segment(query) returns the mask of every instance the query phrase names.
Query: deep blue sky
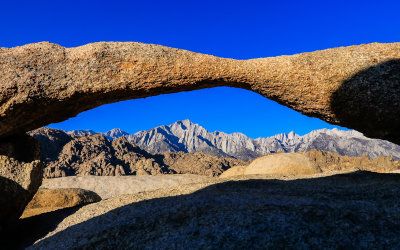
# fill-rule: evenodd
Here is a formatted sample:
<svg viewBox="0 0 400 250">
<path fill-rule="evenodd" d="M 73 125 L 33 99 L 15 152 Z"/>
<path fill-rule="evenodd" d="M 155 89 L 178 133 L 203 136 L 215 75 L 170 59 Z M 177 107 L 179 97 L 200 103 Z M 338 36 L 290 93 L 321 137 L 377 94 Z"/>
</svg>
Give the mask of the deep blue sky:
<svg viewBox="0 0 400 250">
<path fill-rule="evenodd" d="M 400 42 L 400 1 L 249 1 L 116 1 L 20 1 L 0 0 L 0 47 L 12 47 L 40 41 L 48 41 L 71 47 L 99 41 L 134 41 L 159 44 L 224 57 L 243 59 L 291 54 L 335 47 L 374 42 Z M 76 118 L 50 126 L 67 130 L 74 129 L 89 129 L 104 131 L 117 127 L 132 132 L 188 118 L 212 131 L 217 130 L 228 132 L 242 132 L 251 137 L 267 136 L 293 130 L 302 135 L 314 129 L 331 126 L 319 120 L 308 118 L 244 89 L 217 88 L 198 91 L 159 96 L 140 100 L 135 100 L 103 106 L 81 114 Z"/>
</svg>

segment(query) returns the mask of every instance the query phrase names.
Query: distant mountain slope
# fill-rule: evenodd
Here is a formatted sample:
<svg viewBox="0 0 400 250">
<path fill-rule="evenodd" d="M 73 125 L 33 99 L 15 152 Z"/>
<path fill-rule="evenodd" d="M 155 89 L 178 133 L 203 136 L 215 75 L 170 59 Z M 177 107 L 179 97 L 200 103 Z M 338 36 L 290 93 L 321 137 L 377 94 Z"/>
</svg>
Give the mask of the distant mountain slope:
<svg viewBox="0 0 400 250">
<path fill-rule="evenodd" d="M 66 132 L 68 134 L 72 136 L 75 135 L 79 136 L 86 135 L 92 135 L 99 134 L 99 132 L 96 132 L 92 130 L 74 130 Z"/>
<path fill-rule="evenodd" d="M 400 159 L 400 147 L 387 141 L 366 138 L 362 134 L 355 131 L 347 131 L 322 129 L 313 131 L 303 136 L 298 135 L 294 132 L 280 134 L 266 138 L 251 139 L 240 133 L 209 132 L 204 128 L 187 120 L 182 120 L 170 125 L 166 125 L 133 134 L 129 134 L 119 129 L 114 129 L 105 133 L 100 133 L 89 130 L 64 131 L 50 128 L 41 128 L 29 133 L 38 139 L 42 147 L 42 158 L 45 164 L 45 178 L 75 175 L 152 175 L 176 173 L 189 173 L 215 176 L 234 166 L 247 164 L 243 160 L 250 160 L 265 154 L 277 152 L 292 152 L 318 150 L 331 152 L 349 156 L 360 156 L 364 154 L 372 158 L 379 156 L 391 156 L 395 159 Z M 332 164 L 340 158 L 338 155 L 321 153 L 326 164 Z M 379 157 L 375 164 L 394 166 L 389 158 Z M 361 165 L 366 165 L 364 161 L 359 160 Z M 365 155 L 359 159 L 366 159 Z M 232 158 L 221 158 L 228 156 Z"/>
<path fill-rule="evenodd" d="M 367 138 L 357 131 L 346 131 L 335 129 L 325 129 L 315 130 L 303 136 L 301 136 L 293 132 L 279 134 L 266 138 L 259 138 L 255 139 L 249 138 L 241 133 L 235 133 L 229 134 L 217 131 L 213 132 L 208 131 L 199 125 L 193 123 L 189 120 L 183 120 L 174 123 L 135 133 L 127 136 L 128 140 L 133 142 L 143 149 L 151 153 L 180 151 L 192 153 L 195 152 L 202 152 L 220 157 L 224 157 L 228 156 L 248 161 L 262 155 L 281 151 L 286 152 L 308 151 L 312 149 L 334 152 L 344 155 L 353 156 L 361 156 L 365 154 L 371 158 L 375 158 L 381 155 L 386 156 L 391 156 L 395 159 L 400 159 L 400 146 L 383 140 Z"/>
<path fill-rule="evenodd" d="M 105 137 L 110 140 L 114 140 L 115 138 L 119 138 L 123 136 L 125 136 L 125 137 L 129 135 L 130 134 L 118 128 L 115 128 L 105 133 L 104 134 Z"/>
<path fill-rule="evenodd" d="M 128 141 L 123 131 L 115 130 L 104 134 L 91 131 L 76 131 L 67 133 L 61 130 L 49 128 L 41 128 L 30 132 L 31 135 L 37 139 L 41 145 L 42 150 L 41 152 L 45 167 L 44 170 L 44 178 L 50 178 L 68 176 L 80 176 L 91 175 L 104 176 L 127 175 L 152 175 L 171 174 L 175 173 L 182 174 L 196 174 L 212 176 L 216 176 L 220 174 L 224 171 L 234 166 L 246 164 L 243 161 L 230 158 L 220 158 L 202 153 L 195 153 L 193 154 L 181 152 L 177 153 L 151 154 L 140 148 L 133 143 Z M 120 137 L 110 141 L 107 137 L 111 136 Z"/>
<path fill-rule="evenodd" d="M 164 125 L 148 130 L 138 132 L 134 134 L 129 134 L 119 129 L 113 129 L 103 134 L 110 140 L 125 136 L 129 141 L 134 143 L 143 149 L 151 153 L 168 152 L 176 152 L 180 151 L 190 153 L 201 152 L 220 157 L 231 157 L 247 161 L 268 153 L 280 152 L 290 152 L 307 151 L 314 149 L 338 153 L 342 155 L 355 156 L 361 156 L 365 154 L 371 158 L 375 158 L 379 156 L 390 156 L 394 159 L 400 159 L 400 146 L 380 139 L 371 139 L 354 130 L 346 131 L 335 129 L 325 129 L 315 130 L 303 136 L 298 135 L 292 131 L 288 134 L 284 133 L 265 138 L 252 139 L 241 133 L 235 133 L 229 134 L 217 131 L 211 132 L 187 119 L 187 120 L 178 121 L 170 125 Z M 75 130 L 67 133 L 71 135 L 92 135 L 97 133 L 89 130 Z"/>
</svg>

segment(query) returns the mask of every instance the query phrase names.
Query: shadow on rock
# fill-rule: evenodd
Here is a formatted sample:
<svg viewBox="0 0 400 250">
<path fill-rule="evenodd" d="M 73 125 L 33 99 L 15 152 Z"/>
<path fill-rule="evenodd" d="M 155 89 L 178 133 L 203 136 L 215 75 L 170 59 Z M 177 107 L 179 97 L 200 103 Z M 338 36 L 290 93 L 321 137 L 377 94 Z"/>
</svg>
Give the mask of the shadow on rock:
<svg viewBox="0 0 400 250">
<path fill-rule="evenodd" d="M 164 249 L 223 249 L 292 247 L 297 248 L 400 248 L 398 237 L 400 230 L 400 174 L 380 174 L 360 171 L 353 173 L 310 179 L 302 179 L 289 181 L 260 179 L 236 181 L 214 184 L 190 194 L 146 200 L 119 207 L 115 204 L 115 209 L 94 218 L 88 216 L 92 210 L 99 209 L 105 201 L 84 208 L 72 216 L 87 219 L 54 234 L 36 244 L 33 248 L 49 249 L 58 247 L 67 248 L 80 248 L 121 249 L 133 248 Z"/>
<path fill-rule="evenodd" d="M 7 230 L 7 227 L 14 224 L 20 215 L 21 215 L 24 208 L 29 201 L 30 196 L 29 192 L 21 186 L 21 184 L 7 178 L 0 176 L 0 205 L 1 203 L 0 210 L 0 232 Z"/>
<path fill-rule="evenodd" d="M 2 244 L 2 247 L 9 249 L 23 249 L 33 244 L 37 240 L 42 238 L 57 227 L 58 223 L 59 223 L 65 218 L 79 210 L 83 206 L 76 206 L 78 207 L 66 208 L 42 214 L 32 217 L 21 219 L 15 224 L 13 228 L 9 230 L 4 239 L 5 244 Z"/>
<path fill-rule="evenodd" d="M 331 108 L 339 120 L 348 127 L 362 131 L 366 136 L 376 138 L 386 139 L 396 143 L 400 144 L 400 72 L 400 60 L 396 59 L 387 61 L 359 72 L 343 83 L 341 87 L 332 95 Z"/>
<path fill-rule="evenodd" d="M 9 227 L 13 226 L 18 220 L 27 204 L 32 198 L 41 184 L 43 175 L 43 166 L 39 159 L 40 159 L 40 146 L 38 141 L 31 137 L 25 134 L 20 134 L 0 140 L 0 234 L 2 235 L 9 230 Z"/>
</svg>

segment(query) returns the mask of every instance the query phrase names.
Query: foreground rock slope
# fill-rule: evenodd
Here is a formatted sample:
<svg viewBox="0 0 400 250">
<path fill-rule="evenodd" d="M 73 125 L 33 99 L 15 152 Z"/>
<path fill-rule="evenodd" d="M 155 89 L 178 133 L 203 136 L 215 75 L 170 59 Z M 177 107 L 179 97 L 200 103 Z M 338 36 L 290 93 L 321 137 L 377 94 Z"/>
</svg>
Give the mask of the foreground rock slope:
<svg viewBox="0 0 400 250">
<path fill-rule="evenodd" d="M 343 47 L 288 56 L 247 60 L 226 59 L 157 45 L 127 42 L 104 42 L 89 44 L 74 48 L 65 48 L 56 44 L 44 42 L 12 48 L 0 48 L 0 137 L 32 130 L 54 122 L 59 122 L 92 108 L 108 103 L 175 92 L 220 86 L 238 87 L 251 90 L 309 116 L 317 117 L 330 123 L 356 129 L 369 137 L 385 139 L 396 143 L 400 143 L 400 51 L 400 43 L 382 44 L 377 43 L 355 46 Z"/>
<path fill-rule="evenodd" d="M 307 176 L 302 179 L 290 179 L 284 178 L 280 180 L 258 175 L 256 180 L 237 179 L 229 180 L 211 180 L 203 182 L 112 198 L 80 208 L 72 214 L 65 214 L 57 225 L 49 231 L 44 231 L 40 240 L 34 243 L 38 238 L 33 239 L 31 249 L 44 249 L 61 248 L 66 249 L 85 248 L 124 249 L 128 248 L 153 249 L 196 249 L 215 248 L 224 249 L 247 248 L 251 246 L 255 248 L 323 248 L 331 249 L 342 248 L 399 248 L 398 231 L 400 224 L 398 200 L 400 199 L 399 174 L 381 174 L 366 172 L 353 173 L 325 176 L 320 174 Z M 53 215 L 43 215 L 35 221 L 39 224 L 44 223 L 48 220 L 52 221 Z M 21 220 L 21 227 L 35 220 L 29 221 Z"/>
</svg>

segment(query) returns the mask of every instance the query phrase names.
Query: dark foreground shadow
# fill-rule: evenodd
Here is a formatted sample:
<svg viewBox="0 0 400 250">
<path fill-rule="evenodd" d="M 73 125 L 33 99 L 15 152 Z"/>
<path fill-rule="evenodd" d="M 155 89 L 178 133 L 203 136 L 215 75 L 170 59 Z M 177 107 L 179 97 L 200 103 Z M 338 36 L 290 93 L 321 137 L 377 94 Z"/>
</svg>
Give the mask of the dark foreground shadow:
<svg viewBox="0 0 400 250">
<path fill-rule="evenodd" d="M 361 131 L 368 137 L 385 139 L 400 144 L 400 60 L 394 59 L 366 69 L 357 73 L 343 83 L 339 89 L 333 94 L 331 102 L 332 109 L 338 119 L 347 127 Z"/>
<path fill-rule="evenodd" d="M 119 207 L 104 214 L 67 228 L 37 243 L 33 248 L 49 249 L 58 248 L 115 249 L 226 249 L 261 248 L 357 248 L 400 248 L 400 174 L 380 174 L 360 171 L 354 173 L 311 179 L 302 179 L 290 181 L 255 179 L 256 180 L 233 181 L 211 185 L 191 194 L 146 200 Z M 44 215 L 40 218 L 33 218 L 29 221 L 21 222 L 21 226 L 25 226 L 27 231 L 35 231 L 43 227 L 35 223 L 51 223 L 54 227 L 60 220 L 46 221 L 51 218 Z M 79 211 L 74 216 L 84 216 L 91 213 Z"/>
<path fill-rule="evenodd" d="M 24 208 L 32 197 L 32 195 L 18 183 L 8 178 L 0 176 L 0 237 L 3 232 L 4 228 L 1 228 L 4 224 L 6 229 L 10 224 L 14 224 L 16 219 L 22 214 Z"/>
<path fill-rule="evenodd" d="M 17 224 L 3 235 L 4 239 L 1 249 L 23 249 L 33 244 L 37 240 L 42 238 L 50 232 L 55 229 L 58 224 L 64 219 L 75 212 L 83 206 L 76 206 L 78 207 L 67 208 L 54 211 L 46 213 L 31 217 L 20 219 Z"/>
</svg>

